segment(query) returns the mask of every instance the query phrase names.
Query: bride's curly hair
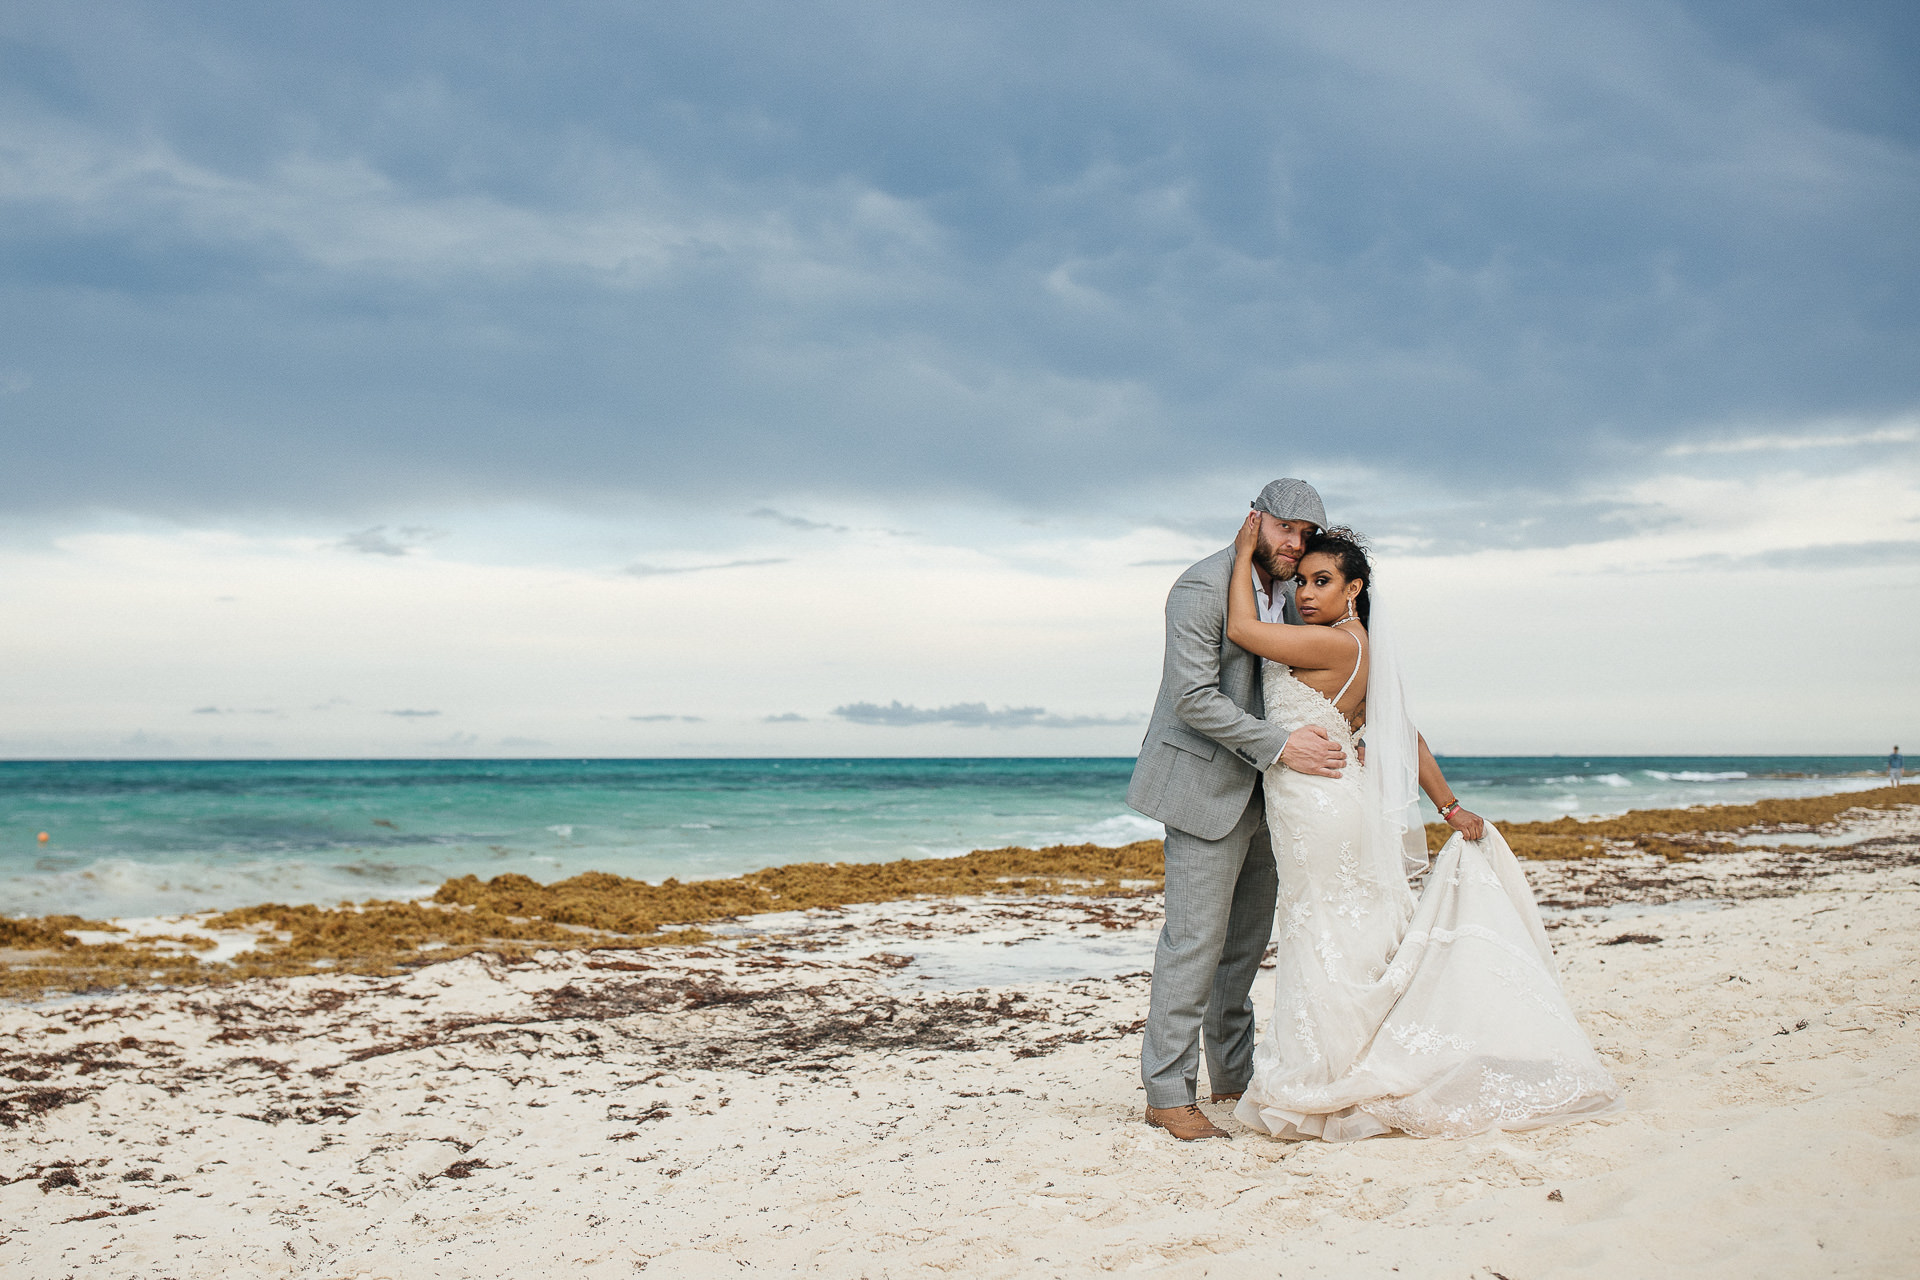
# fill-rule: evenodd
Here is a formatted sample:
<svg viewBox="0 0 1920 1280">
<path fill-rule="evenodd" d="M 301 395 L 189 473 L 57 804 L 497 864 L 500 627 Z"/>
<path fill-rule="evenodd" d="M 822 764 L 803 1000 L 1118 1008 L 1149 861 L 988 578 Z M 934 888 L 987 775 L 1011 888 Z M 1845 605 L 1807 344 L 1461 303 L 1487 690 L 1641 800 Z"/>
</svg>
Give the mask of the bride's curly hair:
<svg viewBox="0 0 1920 1280">
<path fill-rule="evenodd" d="M 1349 580 L 1360 579 L 1364 584 L 1354 605 L 1363 626 L 1369 625 L 1370 607 L 1371 566 L 1365 539 L 1362 535 L 1345 526 L 1335 526 L 1308 534 L 1304 540 L 1301 562 L 1309 555 L 1319 553 L 1333 557 L 1343 577 Z"/>
</svg>

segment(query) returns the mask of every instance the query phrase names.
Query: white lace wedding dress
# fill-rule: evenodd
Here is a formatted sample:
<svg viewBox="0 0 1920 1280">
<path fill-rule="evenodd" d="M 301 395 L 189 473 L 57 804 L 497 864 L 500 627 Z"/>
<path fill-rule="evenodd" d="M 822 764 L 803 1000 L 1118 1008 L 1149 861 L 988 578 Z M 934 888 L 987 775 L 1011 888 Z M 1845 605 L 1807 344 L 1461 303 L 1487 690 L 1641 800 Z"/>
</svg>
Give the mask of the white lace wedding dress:
<svg viewBox="0 0 1920 1280">
<path fill-rule="evenodd" d="M 1272 1018 L 1255 1053 L 1253 1078 L 1234 1114 L 1240 1121 L 1280 1137 L 1346 1141 L 1398 1130 L 1415 1136 L 1452 1137 L 1581 1119 L 1619 1108 L 1617 1086 L 1574 1018 L 1524 873 L 1492 824 L 1478 843 L 1455 834 L 1437 855 L 1418 898 L 1408 885 L 1401 830 L 1383 817 L 1367 786 L 1365 769 L 1350 765 L 1338 780 L 1273 768 L 1265 778 L 1267 813 L 1279 875 L 1277 988 Z M 1291 729 L 1318 724 L 1355 759 L 1354 735 L 1332 702 L 1294 677 L 1288 667 L 1268 662 L 1263 669 L 1267 719 Z"/>
</svg>

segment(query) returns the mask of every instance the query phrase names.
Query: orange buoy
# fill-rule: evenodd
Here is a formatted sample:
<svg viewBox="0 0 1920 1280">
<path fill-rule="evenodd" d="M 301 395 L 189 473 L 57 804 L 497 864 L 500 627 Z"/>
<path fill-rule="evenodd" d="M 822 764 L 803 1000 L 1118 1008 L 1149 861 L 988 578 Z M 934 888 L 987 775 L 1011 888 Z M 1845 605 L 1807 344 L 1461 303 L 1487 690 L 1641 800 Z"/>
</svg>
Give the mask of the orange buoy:
<svg viewBox="0 0 1920 1280">
<path fill-rule="evenodd" d="M 39 833 L 37 838 L 40 843 L 47 843 L 50 839 L 49 833 L 43 831 Z"/>
</svg>

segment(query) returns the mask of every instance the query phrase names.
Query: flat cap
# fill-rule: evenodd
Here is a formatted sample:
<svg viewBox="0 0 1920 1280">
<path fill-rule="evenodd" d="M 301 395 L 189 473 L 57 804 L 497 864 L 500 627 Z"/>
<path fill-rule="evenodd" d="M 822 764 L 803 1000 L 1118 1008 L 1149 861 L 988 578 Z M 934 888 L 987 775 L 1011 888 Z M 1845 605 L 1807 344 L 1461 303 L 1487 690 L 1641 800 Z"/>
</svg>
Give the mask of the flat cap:
<svg viewBox="0 0 1920 1280">
<path fill-rule="evenodd" d="M 1303 480 L 1292 478 L 1281 478 L 1268 483 L 1251 504 L 1253 510 L 1259 511 L 1279 519 L 1309 521 L 1323 529 L 1328 523 L 1321 497 L 1311 484 Z"/>
</svg>

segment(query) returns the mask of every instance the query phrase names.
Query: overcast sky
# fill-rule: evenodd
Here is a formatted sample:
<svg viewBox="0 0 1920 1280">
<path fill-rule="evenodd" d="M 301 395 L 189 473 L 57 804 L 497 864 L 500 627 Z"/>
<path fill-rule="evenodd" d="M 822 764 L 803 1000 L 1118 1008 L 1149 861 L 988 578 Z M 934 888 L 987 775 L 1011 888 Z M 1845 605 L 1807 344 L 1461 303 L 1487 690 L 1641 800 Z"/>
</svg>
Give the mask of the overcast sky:
<svg viewBox="0 0 1920 1280">
<path fill-rule="evenodd" d="M 1265 480 L 1302 474 L 1381 549 L 1381 578 L 1411 623 L 1416 705 L 1435 745 L 1458 752 L 1871 752 L 1920 734 L 1920 13 L 1909 4 L 751 4 L 15 4 L 0 11 L 0 590 L 0 755 L 1131 754 L 1158 678 L 1163 594 L 1181 565 L 1222 545 Z"/>
</svg>

